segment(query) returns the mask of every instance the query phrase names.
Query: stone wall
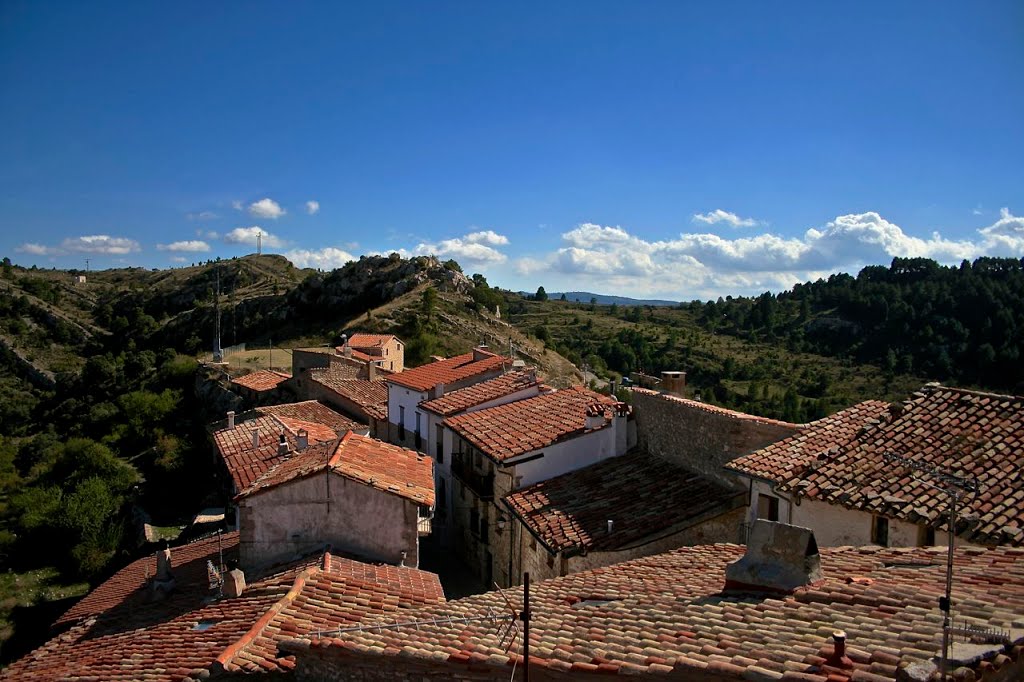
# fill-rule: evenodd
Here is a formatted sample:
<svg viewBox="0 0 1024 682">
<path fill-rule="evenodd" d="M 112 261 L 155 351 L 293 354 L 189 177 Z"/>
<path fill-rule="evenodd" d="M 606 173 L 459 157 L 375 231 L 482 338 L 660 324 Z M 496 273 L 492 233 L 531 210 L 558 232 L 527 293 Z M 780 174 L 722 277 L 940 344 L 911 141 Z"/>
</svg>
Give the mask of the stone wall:
<svg viewBox="0 0 1024 682">
<path fill-rule="evenodd" d="M 738 486 L 736 478 L 722 469 L 725 463 L 737 457 L 747 454 L 800 431 L 803 426 L 741 413 L 695 401 L 644 389 L 633 389 L 632 393 L 640 447 L 649 453 L 675 462 L 688 469 L 733 486 Z"/>
</svg>

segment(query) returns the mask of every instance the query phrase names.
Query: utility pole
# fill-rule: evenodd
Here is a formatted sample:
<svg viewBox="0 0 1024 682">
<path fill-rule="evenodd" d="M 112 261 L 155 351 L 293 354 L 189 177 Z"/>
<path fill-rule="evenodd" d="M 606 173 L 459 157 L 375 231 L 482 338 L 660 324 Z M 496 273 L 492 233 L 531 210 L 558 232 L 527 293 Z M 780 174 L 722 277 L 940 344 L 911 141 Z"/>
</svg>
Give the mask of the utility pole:
<svg viewBox="0 0 1024 682">
<path fill-rule="evenodd" d="M 949 495 L 948 538 L 945 595 L 939 599 L 939 606 L 943 613 L 943 637 L 940 670 L 943 682 L 949 680 L 949 648 L 952 625 L 951 612 L 952 603 L 951 594 L 953 579 L 955 528 L 958 513 L 957 508 L 962 498 L 979 490 L 977 479 L 958 476 L 942 470 L 935 466 L 892 453 L 883 453 L 883 458 L 886 462 L 894 463 L 927 476 L 932 480 L 916 478 L 921 482 Z"/>
</svg>

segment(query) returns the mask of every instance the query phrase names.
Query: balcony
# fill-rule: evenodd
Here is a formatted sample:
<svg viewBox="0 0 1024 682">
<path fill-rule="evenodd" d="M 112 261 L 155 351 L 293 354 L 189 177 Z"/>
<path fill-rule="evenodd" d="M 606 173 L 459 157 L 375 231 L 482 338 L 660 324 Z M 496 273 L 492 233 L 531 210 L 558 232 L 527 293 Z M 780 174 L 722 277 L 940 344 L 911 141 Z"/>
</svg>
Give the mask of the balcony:
<svg viewBox="0 0 1024 682">
<path fill-rule="evenodd" d="M 481 500 L 492 500 L 494 495 L 494 474 L 486 475 L 477 473 L 473 468 L 471 464 L 467 464 L 462 458 L 456 458 L 452 463 L 452 473 Z"/>
</svg>

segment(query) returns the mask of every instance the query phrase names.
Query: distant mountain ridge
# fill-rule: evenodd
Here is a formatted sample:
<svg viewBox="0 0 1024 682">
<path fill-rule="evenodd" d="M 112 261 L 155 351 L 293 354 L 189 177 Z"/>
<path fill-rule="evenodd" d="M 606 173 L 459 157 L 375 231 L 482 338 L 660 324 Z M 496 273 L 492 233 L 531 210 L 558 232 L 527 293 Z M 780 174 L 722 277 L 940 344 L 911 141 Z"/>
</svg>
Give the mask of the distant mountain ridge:
<svg viewBox="0 0 1024 682">
<path fill-rule="evenodd" d="M 574 292 L 564 292 L 567 301 L 589 303 L 592 299 L 596 299 L 596 303 L 600 305 L 609 305 L 613 304 L 626 305 L 677 306 L 679 301 L 664 300 L 656 299 L 637 299 L 626 297 L 610 295 L 605 295 L 588 292 L 572 291 Z M 549 299 L 559 300 L 563 294 L 563 292 L 548 293 Z"/>
</svg>

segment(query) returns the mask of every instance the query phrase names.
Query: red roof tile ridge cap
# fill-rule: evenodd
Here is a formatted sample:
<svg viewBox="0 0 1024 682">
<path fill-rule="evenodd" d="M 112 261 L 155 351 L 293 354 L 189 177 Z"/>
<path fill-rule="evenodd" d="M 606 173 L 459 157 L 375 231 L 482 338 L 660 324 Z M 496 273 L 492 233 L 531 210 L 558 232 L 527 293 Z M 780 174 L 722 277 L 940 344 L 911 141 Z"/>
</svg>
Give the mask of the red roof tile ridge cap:
<svg viewBox="0 0 1024 682">
<path fill-rule="evenodd" d="M 352 430 L 348 430 L 344 435 L 337 443 L 334 451 L 328 461 L 327 467 L 332 470 L 337 465 L 341 458 L 342 450 L 343 445 L 347 444 L 352 437 L 354 433 Z"/>
<path fill-rule="evenodd" d="M 238 653 L 256 639 L 279 612 L 292 603 L 301 592 L 306 582 L 313 574 L 322 570 L 317 567 L 311 567 L 298 574 L 290 590 L 279 600 L 270 607 L 243 636 L 230 645 L 217 657 L 216 662 L 226 668 Z"/>
</svg>

